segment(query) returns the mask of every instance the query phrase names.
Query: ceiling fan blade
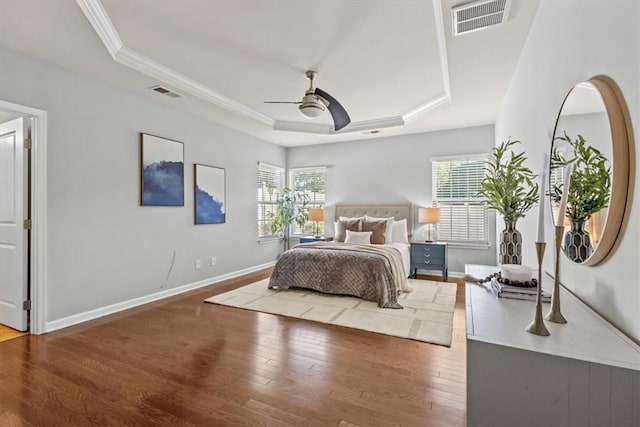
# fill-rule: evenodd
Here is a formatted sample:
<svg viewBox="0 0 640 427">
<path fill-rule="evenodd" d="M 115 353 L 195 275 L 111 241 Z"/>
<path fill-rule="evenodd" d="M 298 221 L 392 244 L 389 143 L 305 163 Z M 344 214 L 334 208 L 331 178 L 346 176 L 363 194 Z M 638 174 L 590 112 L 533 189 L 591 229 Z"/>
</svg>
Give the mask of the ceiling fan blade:
<svg viewBox="0 0 640 427">
<path fill-rule="evenodd" d="M 343 107 L 338 101 L 326 92 L 318 88 L 316 88 L 314 93 L 318 96 L 328 101 L 329 103 L 328 108 L 332 116 L 334 123 L 334 128 L 336 132 L 348 125 L 351 121 L 351 120 L 345 109 Z"/>
<path fill-rule="evenodd" d="M 263 101 L 263 103 L 280 104 L 300 104 L 303 102 L 299 101 Z"/>
</svg>

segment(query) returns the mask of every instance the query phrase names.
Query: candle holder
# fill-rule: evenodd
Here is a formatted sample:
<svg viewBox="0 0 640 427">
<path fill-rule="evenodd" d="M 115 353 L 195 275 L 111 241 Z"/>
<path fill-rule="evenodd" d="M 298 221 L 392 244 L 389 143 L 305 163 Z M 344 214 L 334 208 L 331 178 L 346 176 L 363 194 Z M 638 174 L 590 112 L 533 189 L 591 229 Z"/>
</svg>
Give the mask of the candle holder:
<svg viewBox="0 0 640 427">
<path fill-rule="evenodd" d="M 555 271 L 554 284 L 551 302 L 551 306 L 549 311 L 545 317 L 545 319 L 555 323 L 566 324 L 567 322 L 560 310 L 560 302 L 559 287 L 560 283 L 559 278 L 560 249 L 564 233 L 564 225 L 555 225 Z"/>
<path fill-rule="evenodd" d="M 542 263 L 546 246 L 546 242 L 535 242 L 535 244 L 538 262 L 538 276 L 535 312 L 534 318 L 531 323 L 527 328 L 526 331 L 533 334 L 541 336 L 549 336 L 550 334 L 544 323 L 542 316 L 542 302 L 541 298 L 542 292 Z"/>
</svg>

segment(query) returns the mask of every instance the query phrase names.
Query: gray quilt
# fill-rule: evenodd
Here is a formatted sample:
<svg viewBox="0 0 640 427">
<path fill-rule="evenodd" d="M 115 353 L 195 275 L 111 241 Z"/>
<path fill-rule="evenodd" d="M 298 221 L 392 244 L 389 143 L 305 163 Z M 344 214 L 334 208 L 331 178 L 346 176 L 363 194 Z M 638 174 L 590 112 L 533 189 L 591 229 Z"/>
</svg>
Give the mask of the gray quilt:
<svg viewBox="0 0 640 427">
<path fill-rule="evenodd" d="M 378 245 L 359 245 L 340 243 L 313 242 L 298 245 L 282 254 L 277 263 L 271 276 L 268 287 L 272 289 L 287 289 L 291 287 L 307 288 L 325 293 L 355 296 L 378 303 L 379 308 L 403 308 L 398 302 L 399 292 L 410 292 L 401 255 L 397 249 Z"/>
</svg>

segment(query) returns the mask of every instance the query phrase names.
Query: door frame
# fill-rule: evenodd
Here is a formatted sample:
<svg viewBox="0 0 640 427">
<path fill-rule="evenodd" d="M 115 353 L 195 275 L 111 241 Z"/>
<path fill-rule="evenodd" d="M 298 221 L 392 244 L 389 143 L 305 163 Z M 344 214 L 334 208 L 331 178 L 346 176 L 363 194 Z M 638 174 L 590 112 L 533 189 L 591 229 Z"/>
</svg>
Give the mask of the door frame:
<svg viewBox="0 0 640 427">
<path fill-rule="evenodd" d="M 30 217 L 32 221 L 29 256 L 30 256 L 30 292 L 31 306 L 29 330 L 31 334 L 41 334 L 46 332 L 47 280 L 47 197 L 47 111 L 0 100 L 0 108 L 14 112 L 34 117 L 34 125 L 32 129 L 32 147 L 30 151 L 31 165 L 30 177 L 31 181 L 31 208 Z"/>
</svg>

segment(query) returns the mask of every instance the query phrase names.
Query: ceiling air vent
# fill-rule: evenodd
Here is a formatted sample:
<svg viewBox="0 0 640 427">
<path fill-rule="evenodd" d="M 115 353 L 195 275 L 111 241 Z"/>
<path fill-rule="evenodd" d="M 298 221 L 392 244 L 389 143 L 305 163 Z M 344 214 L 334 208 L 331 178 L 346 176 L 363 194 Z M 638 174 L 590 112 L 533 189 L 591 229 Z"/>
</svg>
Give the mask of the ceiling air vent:
<svg viewBox="0 0 640 427">
<path fill-rule="evenodd" d="M 503 23 L 507 20 L 511 0 L 481 0 L 452 8 L 453 22 L 453 32 L 455 36 L 484 29 L 499 24 Z"/>
<path fill-rule="evenodd" d="M 161 86 L 154 86 L 150 88 L 150 89 L 159 93 L 162 94 L 166 95 L 173 98 L 177 98 L 181 97 L 181 95 L 171 91 Z"/>
</svg>

